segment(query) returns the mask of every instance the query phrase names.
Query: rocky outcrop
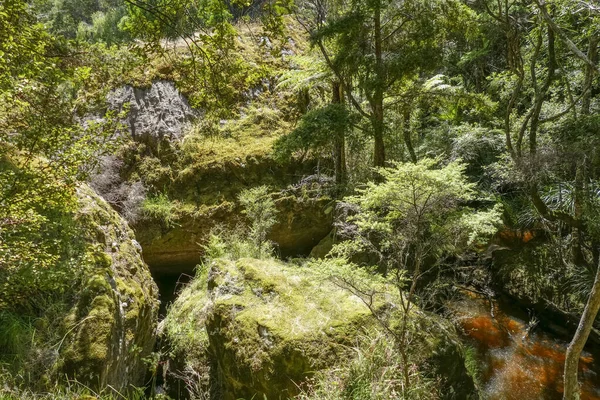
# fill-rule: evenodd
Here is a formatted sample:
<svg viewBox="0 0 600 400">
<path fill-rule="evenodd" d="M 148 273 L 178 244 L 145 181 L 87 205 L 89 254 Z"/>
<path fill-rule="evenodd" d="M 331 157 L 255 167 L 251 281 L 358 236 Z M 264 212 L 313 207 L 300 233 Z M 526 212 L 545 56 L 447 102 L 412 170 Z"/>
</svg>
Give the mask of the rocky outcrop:
<svg viewBox="0 0 600 400">
<path fill-rule="evenodd" d="M 172 377 L 193 374 L 204 377 L 204 383 L 213 393 L 213 397 L 228 400 L 240 398 L 259 398 L 280 399 L 292 397 L 306 378 L 316 371 L 334 365 L 344 354 L 362 328 L 373 324 L 371 315 L 360 299 L 326 281 L 319 284 L 319 280 L 305 268 L 290 266 L 274 260 L 262 261 L 249 259 L 235 261 L 221 260 L 213 262 L 209 269 L 182 292 L 172 307 L 165 321 L 163 336 L 176 356 L 171 361 L 171 368 L 166 375 L 172 389 L 178 387 Z"/>
<path fill-rule="evenodd" d="M 141 249 L 127 223 L 103 200 L 87 187 L 81 187 L 78 191 L 80 207 L 74 221 L 80 228 L 80 233 L 85 242 L 85 264 L 79 267 L 86 269 L 83 287 L 73 288 L 75 301 L 62 322 L 64 334 L 57 363 L 53 368 L 57 376 L 68 376 L 95 388 L 103 388 L 109 385 L 119 391 L 125 390 L 132 386 L 143 386 L 147 367 L 142 360 L 150 355 L 154 347 L 158 307 L 158 290 L 141 256 Z"/>
<path fill-rule="evenodd" d="M 277 210 L 277 221 L 268 238 L 276 244 L 276 252 L 283 257 L 308 255 L 313 247 L 328 234 L 332 227 L 334 211 L 334 204 L 332 200 L 332 185 L 308 181 L 302 177 L 313 176 L 316 163 L 313 159 L 305 162 L 292 161 L 282 164 L 269 157 L 247 157 L 236 162 L 230 162 L 198 168 L 193 174 L 174 181 L 169 196 L 180 204 L 184 203 L 188 211 L 180 216 L 169 226 L 156 219 L 146 218 L 133 224 L 136 235 L 144 250 L 144 258 L 154 272 L 166 273 L 175 272 L 191 273 L 202 257 L 202 247 L 214 227 L 233 229 L 246 223 L 236 197 L 245 189 L 262 185 L 268 186 L 274 194 Z"/>
<path fill-rule="evenodd" d="M 144 259 L 151 267 L 153 272 L 162 273 L 182 272 L 191 273 L 196 265 L 200 263 L 203 251 L 202 247 L 212 230 L 217 226 L 232 229 L 243 223 L 241 209 L 233 203 L 225 202 L 219 206 L 207 207 L 203 213 L 199 213 L 192 218 L 183 219 L 176 227 L 166 227 L 159 222 L 143 221 L 136 226 L 137 235 L 144 249 Z M 330 198 L 303 201 L 291 196 L 276 200 L 278 220 L 267 238 L 276 244 L 276 253 L 284 257 L 290 257 L 308 254 L 311 250 L 331 229 L 333 216 Z"/>
<path fill-rule="evenodd" d="M 161 141 L 172 141 L 180 138 L 187 124 L 193 120 L 197 113 L 191 108 L 186 98 L 178 91 L 173 82 L 160 80 L 155 82 L 148 88 L 139 88 L 127 85 L 110 92 L 107 99 L 109 109 L 120 111 L 127 110 L 127 116 L 123 122 L 129 130 L 134 140 L 145 143 L 151 148 L 156 148 Z"/>
</svg>

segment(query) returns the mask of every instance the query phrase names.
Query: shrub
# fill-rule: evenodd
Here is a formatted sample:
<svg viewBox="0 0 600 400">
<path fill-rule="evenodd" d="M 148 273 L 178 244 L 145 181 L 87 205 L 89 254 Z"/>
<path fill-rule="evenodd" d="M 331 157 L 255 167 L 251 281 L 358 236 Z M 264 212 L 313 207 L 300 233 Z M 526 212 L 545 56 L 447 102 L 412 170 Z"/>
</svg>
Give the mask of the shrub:
<svg viewBox="0 0 600 400">
<path fill-rule="evenodd" d="M 276 210 L 274 200 L 270 197 L 268 186 L 260 186 L 242 191 L 239 196 L 239 201 L 244 208 L 244 212 L 248 217 L 251 223 L 249 231 L 249 240 L 256 246 L 257 258 L 260 258 L 267 254 L 271 253 L 273 248 L 272 243 L 266 239 L 268 233 L 276 222 Z"/>
</svg>

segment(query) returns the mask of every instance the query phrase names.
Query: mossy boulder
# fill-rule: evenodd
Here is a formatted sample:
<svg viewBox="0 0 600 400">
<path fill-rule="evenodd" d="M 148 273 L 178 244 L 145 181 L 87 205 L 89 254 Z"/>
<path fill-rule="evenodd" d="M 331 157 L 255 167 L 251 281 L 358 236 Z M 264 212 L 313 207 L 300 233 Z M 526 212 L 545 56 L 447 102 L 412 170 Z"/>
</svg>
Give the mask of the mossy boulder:
<svg viewBox="0 0 600 400">
<path fill-rule="evenodd" d="M 176 398 L 191 396 L 215 399 L 283 399 L 292 398 L 311 385 L 311 379 L 319 371 L 326 373 L 346 368 L 356 355 L 355 349 L 362 338 L 385 331 L 361 299 L 324 278 L 322 273 L 308 266 L 314 264 L 293 265 L 274 260 L 240 259 L 236 261 L 219 259 L 199 271 L 197 276 L 181 293 L 170 309 L 160 330 L 164 348 L 168 355 L 163 365 L 169 365 L 163 373 L 167 391 Z M 423 311 L 415 306 L 411 312 L 411 360 L 419 366 L 419 371 L 436 383 L 444 399 L 460 399 L 477 398 L 476 388 L 466 366 L 465 350 L 452 323 L 435 314 Z M 390 293 L 375 297 L 373 306 L 382 321 L 389 317 L 389 328 L 395 330 L 400 323 L 400 311 L 394 305 L 396 296 L 390 286 Z"/>
<path fill-rule="evenodd" d="M 296 394 L 306 378 L 316 371 L 335 365 L 344 355 L 362 328 L 374 324 L 370 312 L 360 299 L 326 281 L 318 279 L 308 268 L 288 265 L 272 260 L 241 259 L 237 261 L 221 260 L 215 261 L 183 291 L 170 310 L 164 324 L 163 337 L 172 351 L 171 370 L 167 372 L 167 383 L 170 377 L 193 374 L 203 376 L 206 388 L 210 388 L 214 398 L 230 399 L 266 397 L 270 399 L 288 398 Z"/>
<path fill-rule="evenodd" d="M 54 369 L 59 376 L 64 374 L 94 387 L 112 386 L 117 390 L 123 390 L 129 387 L 143 385 L 147 368 L 142 360 L 150 355 L 154 347 L 158 307 L 158 290 L 141 256 L 141 249 L 127 223 L 103 200 L 88 187 L 84 186 L 78 189 L 80 208 L 75 217 L 75 221 L 80 227 L 80 234 L 87 244 L 85 248 L 86 271 L 80 288 L 75 288 L 74 303 L 61 323 L 64 334 L 59 350 L 60 355 Z"/>
</svg>

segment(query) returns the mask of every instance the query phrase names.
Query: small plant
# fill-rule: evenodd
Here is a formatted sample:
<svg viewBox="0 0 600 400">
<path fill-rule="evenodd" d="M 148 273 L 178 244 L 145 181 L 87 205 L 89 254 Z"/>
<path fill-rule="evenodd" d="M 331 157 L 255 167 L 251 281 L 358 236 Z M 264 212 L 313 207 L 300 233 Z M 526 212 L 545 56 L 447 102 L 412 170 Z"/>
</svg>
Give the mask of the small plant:
<svg viewBox="0 0 600 400">
<path fill-rule="evenodd" d="M 177 226 L 176 219 L 177 221 L 176 203 L 172 202 L 165 194 L 159 194 L 158 196 L 146 199 L 142 204 L 142 210 L 145 216 L 159 220 L 164 223 L 167 228 L 171 228 Z"/>
<path fill-rule="evenodd" d="M 249 232 L 249 239 L 256 247 L 257 258 L 261 258 L 272 251 L 272 245 L 267 239 L 268 233 L 276 222 L 276 209 L 274 201 L 268 192 L 269 190 L 267 186 L 260 186 L 242 191 L 238 197 L 241 204 L 244 208 L 244 212 L 248 217 L 251 224 Z"/>
</svg>

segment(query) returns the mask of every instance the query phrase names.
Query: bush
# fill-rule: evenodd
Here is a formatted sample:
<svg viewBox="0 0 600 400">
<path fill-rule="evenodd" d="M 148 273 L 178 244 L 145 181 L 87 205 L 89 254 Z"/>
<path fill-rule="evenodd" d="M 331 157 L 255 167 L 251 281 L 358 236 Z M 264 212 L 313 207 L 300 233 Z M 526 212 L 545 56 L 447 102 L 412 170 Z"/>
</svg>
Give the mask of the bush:
<svg viewBox="0 0 600 400">
<path fill-rule="evenodd" d="M 260 186 L 242 191 L 238 197 L 241 204 L 244 208 L 244 212 L 250 220 L 249 239 L 256 247 L 256 257 L 260 258 L 267 254 L 271 253 L 273 249 L 272 243 L 266 239 L 268 233 L 276 222 L 276 210 L 274 200 L 270 197 L 268 186 Z"/>
</svg>

